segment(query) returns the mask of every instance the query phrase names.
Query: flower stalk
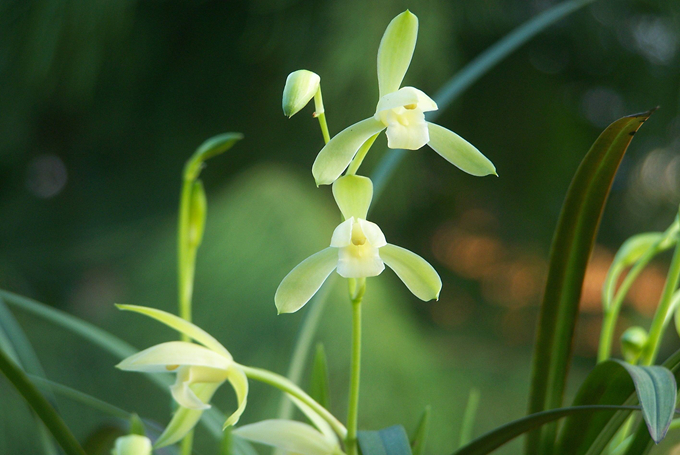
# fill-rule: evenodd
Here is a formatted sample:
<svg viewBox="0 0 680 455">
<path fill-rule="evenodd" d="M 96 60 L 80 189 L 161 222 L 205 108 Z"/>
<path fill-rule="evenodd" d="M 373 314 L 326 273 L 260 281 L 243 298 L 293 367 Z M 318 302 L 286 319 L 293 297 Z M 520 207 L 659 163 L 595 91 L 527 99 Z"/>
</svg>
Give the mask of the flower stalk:
<svg viewBox="0 0 680 455">
<path fill-rule="evenodd" d="M 361 307 L 366 287 L 365 278 L 358 280 L 350 280 L 350 290 L 352 309 L 352 347 L 350 377 L 350 383 L 348 413 L 347 427 L 346 448 L 347 455 L 358 455 L 357 438 L 359 399 L 361 360 Z"/>
</svg>

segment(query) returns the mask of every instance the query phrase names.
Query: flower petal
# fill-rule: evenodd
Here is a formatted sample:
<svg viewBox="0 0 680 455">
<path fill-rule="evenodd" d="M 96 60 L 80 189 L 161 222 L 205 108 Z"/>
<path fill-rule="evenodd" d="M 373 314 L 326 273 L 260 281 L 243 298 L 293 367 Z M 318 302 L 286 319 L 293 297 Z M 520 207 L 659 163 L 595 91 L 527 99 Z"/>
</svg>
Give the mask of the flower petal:
<svg viewBox="0 0 680 455">
<path fill-rule="evenodd" d="M 353 226 L 356 220 L 352 217 L 349 218 L 336 227 L 332 235 L 331 242 L 330 246 L 335 248 L 344 247 L 350 245 L 351 243 L 352 232 Z"/>
<path fill-rule="evenodd" d="M 415 296 L 424 301 L 428 301 L 432 299 L 438 299 L 442 284 L 439 276 L 433 267 L 421 257 L 410 251 L 400 247 L 391 244 L 387 244 L 379 250 L 380 256 L 385 263 L 393 270 Z"/>
<path fill-rule="evenodd" d="M 478 149 L 461 137 L 453 132 L 441 126 L 428 122 L 429 135 L 430 139 L 428 145 L 445 159 L 463 171 L 475 176 L 483 176 L 491 174 L 497 175 L 495 167 L 492 162 L 481 153 Z"/>
<path fill-rule="evenodd" d="M 338 249 L 338 256 L 337 271 L 343 278 L 365 278 L 379 275 L 384 269 L 384 264 L 379 254 L 379 250 L 371 245 L 367 242 L 362 245 L 352 245 Z"/>
<path fill-rule="evenodd" d="M 377 248 L 381 248 L 387 244 L 385 237 L 383 233 L 378 225 L 372 222 L 368 221 L 364 219 L 359 219 L 358 222 L 362 230 L 368 241 L 373 247 Z"/>
<path fill-rule="evenodd" d="M 248 440 L 272 446 L 284 450 L 285 452 L 303 455 L 330 455 L 335 453 L 338 448 L 336 443 L 329 442 L 325 436 L 308 424 L 289 420 L 272 419 L 244 426 L 234 430 L 233 434 Z"/>
<path fill-rule="evenodd" d="M 416 44 L 418 29 L 418 18 L 407 10 L 394 18 L 388 26 L 382 38 L 378 52 L 377 67 L 380 97 L 398 90 L 411 61 Z"/>
<path fill-rule="evenodd" d="M 131 371 L 152 372 L 169 372 L 173 370 L 170 366 L 191 365 L 209 367 L 217 369 L 226 370 L 233 364 L 232 360 L 205 347 L 193 343 L 178 341 L 172 341 L 159 344 L 144 350 L 129 357 L 120 362 L 116 367 L 122 370 Z"/>
<path fill-rule="evenodd" d="M 229 369 L 228 376 L 228 380 L 234 389 L 237 399 L 238 407 L 227 419 L 224 424 L 223 429 L 236 424 L 245 410 L 247 403 L 247 398 L 249 386 L 247 377 L 243 371 L 237 367 Z"/>
<path fill-rule="evenodd" d="M 437 103 L 426 94 L 420 90 L 413 87 L 404 87 L 395 92 L 389 93 L 381 97 L 376 108 L 376 113 L 409 105 L 416 105 L 418 109 L 424 112 L 434 111 L 438 109 Z"/>
<path fill-rule="evenodd" d="M 312 170 L 317 186 L 332 183 L 337 179 L 348 166 L 358 150 L 370 137 L 386 128 L 381 122 L 372 117 L 354 124 L 350 126 L 336 135 L 331 140 L 319 153 L 313 165 Z"/>
<path fill-rule="evenodd" d="M 189 386 L 190 378 L 190 367 L 180 367 L 180 368 L 177 374 L 176 382 L 170 388 L 172 396 L 179 405 L 190 409 L 201 410 L 209 409 L 210 405 L 205 403 L 200 400 Z"/>
<path fill-rule="evenodd" d="M 325 420 L 310 407 L 292 395 L 287 395 L 295 405 L 314 425 L 326 438 L 331 443 L 337 443 L 338 437 L 326 420 Z"/>
<path fill-rule="evenodd" d="M 339 178 L 333 183 L 332 190 L 335 200 L 345 219 L 349 219 L 352 217 L 360 219 L 366 219 L 367 213 L 371 203 L 373 194 L 373 184 L 369 177 L 354 175 L 346 175 Z"/>
<path fill-rule="evenodd" d="M 404 112 L 397 114 L 392 111 L 384 112 L 381 114 L 384 118 L 388 126 L 386 132 L 388 140 L 388 147 L 394 149 L 417 150 L 429 142 L 430 140 L 428 128 L 428 124 L 425 120 L 423 112 L 417 109 L 412 110 L 403 110 Z"/>
<path fill-rule="evenodd" d="M 202 344 L 208 348 L 225 356 L 231 359 L 230 353 L 216 339 L 199 327 L 177 316 L 158 309 L 134 305 L 124 305 L 116 304 L 118 308 L 125 311 L 130 311 L 146 315 L 160 322 Z"/>
<path fill-rule="evenodd" d="M 297 266 L 283 279 L 276 292 L 275 297 L 275 303 L 279 314 L 295 312 L 305 305 L 318 290 L 337 265 L 338 257 L 337 248 L 329 247 L 306 259 Z"/>
<path fill-rule="evenodd" d="M 186 408 L 180 406 L 175 413 L 169 424 L 156 442 L 154 448 L 158 449 L 172 444 L 182 439 L 197 423 L 200 420 L 203 410 L 198 410 Z M 193 391 L 199 400 L 206 403 L 209 402 L 220 384 L 216 383 L 202 383 L 200 384 L 195 384 L 191 386 Z"/>
</svg>

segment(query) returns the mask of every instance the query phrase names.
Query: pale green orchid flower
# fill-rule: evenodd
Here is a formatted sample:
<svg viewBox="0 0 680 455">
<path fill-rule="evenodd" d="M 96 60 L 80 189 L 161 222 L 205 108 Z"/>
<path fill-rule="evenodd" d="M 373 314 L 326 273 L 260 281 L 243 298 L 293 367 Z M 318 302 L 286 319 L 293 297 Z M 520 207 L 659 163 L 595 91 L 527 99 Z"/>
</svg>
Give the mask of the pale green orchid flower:
<svg viewBox="0 0 680 455">
<path fill-rule="evenodd" d="M 111 452 L 112 455 L 152 455 L 152 446 L 151 442 L 147 437 L 139 435 L 132 434 L 117 438 L 115 442 L 114 448 Z"/>
<path fill-rule="evenodd" d="M 286 454 L 305 455 L 345 455 L 340 446 L 340 441 L 327 422 L 305 404 L 293 397 L 289 396 L 295 404 L 308 418 L 314 426 L 296 421 L 280 419 L 267 420 L 234 429 L 233 434 L 253 442 L 268 445 L 281 450 Z"/>
<path fill-rule="evenodd" d="M 175 315 L 152 308 L 130 305 L 116 305 L 119 309 L 143 314 L 157 320 L 200 344 L 181 341 L 173 341 L 159 344 L 128 357 L 118 364 L 117 369 L 150 373 L 163 372 L 173 372 L 177 374 L 176 382 L 170 387 L 172 395 L 179 407 L 165 430 L 154 446 L 160 448 L 174 443 L 182 439 L 198 422 L 204 410 L 211 408 L 209 403 L 216 391 L 225 381 L 229 381 L 236 393 L 239 408 L 225 421 L 224 428 L 237 423 L 246 406 L 248 390 L 248 382 L 245 374 L 234 361 L 228 350 L 213 337 L 195 325 Z"/>
<path fill-rule="evenodd" d="M 377 63 L 380 98 L 374 116 L 359 122 L 347 128 L 335 136 L 318 154 L 312 169 L 317 185 L 329 184 L 336 180 L 349 165 L 359 149 L 370 138 L 386 128 L 389 148 L 416 150 L 427 144 L 445 159 L 467 173 L 477 176 L 497 174 L 493 163 L 471 144 L 450 130 L 425 120 L 425 112 L 437 110 L 437 103 L 423 92 L 413 87 L 399 88 L 411 61 L 416 44 L 418 28 L 418 18 L 408 10 L 393 19 L 387 27 L 380 44 Z"/>
<path fill-rule="evenodd" d="M 362 176 L 350 175 L 337 179 L 333 185 L 333 195 L 345 219 L 333 232 L 330 246 L 306 259 L 291 271 L 280 284 L 275 295 L 275 303 L 279 313 L 290 313 L 298 310 L 307 303 L 333 271 L 346 278 L 365 278 L 379 275 L 385 269 L 385 264 L 391 268 L 414 295 L 424 301 L 438 299 L 441 288 L 441 279 L 432 266 L 421 257 L 403 248 L 387 243 L 384 235 L 377 225 L 366 220 L 373 193 L 373 185 L 370 179 Z"/>
</svg>

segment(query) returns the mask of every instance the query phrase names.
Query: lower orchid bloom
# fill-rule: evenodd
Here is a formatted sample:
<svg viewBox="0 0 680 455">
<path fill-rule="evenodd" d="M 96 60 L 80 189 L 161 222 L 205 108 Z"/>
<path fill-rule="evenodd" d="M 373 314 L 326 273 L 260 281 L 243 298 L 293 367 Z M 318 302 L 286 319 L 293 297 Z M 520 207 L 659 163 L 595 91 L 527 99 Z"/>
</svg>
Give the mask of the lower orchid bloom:
<svg viewBox="0 0 680 455">
<path fill-rule="evenodd" d="M 317 185 L 329 184 L 336 180 L 348 166 L 362 145 L 375 135 L 386 129 L 389 148 L 398 149 L 416 150 L 427 144 L 442 157 L 465 172 L 478 177 L 496 173 L 493 163 L 475 147 L 457 134 L 441 126 L 426 121 L 425 113 L 439 109 L 436 102 L 423 92 L 413 87 L 400 87 L 411 61 L 416 44 L 418 29 L 418 18 L 408 10 L 393 19 L 388 26 L 381 41 L 378 52 L 377 67 L 380 98 L 373 116 L 348 127 L 331 139 L 319 153 L 313 165 L 312 171 Z"/>
<path fill-rule="evenodd" d="M 434 268 L 421 257 L 403 248 L 387 243 L 384 235 L 377 225 L 366 220 L 373 193 L 373 184 L 369 178 L 355 175 L 347 175 L 335 181 L 333 185 L 333 195 L 345 219 L 334 231 L 329 247 L 309 257 L 292 270 L 282 281 L 276 292 L 275 301 L 279 313 L 289 313 L 297 311 L 308 302 L 334 270 L 344 278 L 363 278 L 376 276 L 383 272 L 386 264 L 392 269 L 414 295 L 424 301 L 438 299 L 441 288 L 441 280 Z"/>
<path fill-rule="evenodd" d="M 116 305 L 119 309 L 144 314 L 174 329 L 200 344 L 182 341 L 173 341 L 159 344 L 142 351 L 125 359 L 116 366 L 121 370 L 151 373 L 170 372 L 176 373 L 176 382 L 170 387 L 173 398 L 179 406 L 172 419 L 155 444 L 156 449 L 180 441 L 198 422 L 204 410 L 211 408 L 209 403 L 217 389 L 226 381 L 230 382 L 236 393 L 239 408 L 225 421 L 224 428 L 237 423 L 246 406 L 248 390 L 248 383 L 246 375 L 239 367 L 225 347 L 209 334 L 195 325 L 175 315 L 152 308 L 130 305 Z"/>
<path fill-rule="evenodd" d="M 326 421 L 305 404 L 294 398 L 289 396 L 300 410 L 304 413 L 314 426 L 296 421 L 280 419 L 267 420 L 243 426 L 233 430 L 233 434 L 250 441 L 271 446 L 280 450 L 286 454 L 297 455 L 344 455 L 338 438 Z"/>
</svg>

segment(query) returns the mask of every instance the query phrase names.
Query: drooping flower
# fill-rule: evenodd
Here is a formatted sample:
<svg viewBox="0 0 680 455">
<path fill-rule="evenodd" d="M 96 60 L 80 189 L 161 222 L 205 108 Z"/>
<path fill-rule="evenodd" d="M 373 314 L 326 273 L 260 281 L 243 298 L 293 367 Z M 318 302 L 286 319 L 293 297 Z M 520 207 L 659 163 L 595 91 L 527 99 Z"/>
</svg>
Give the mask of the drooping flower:
<svg viewBox="0 0 680 455">
<path fill-rule="evenodd" d="M 289 74 L 285 83 L 282 100 L 282 106 L 284 114 L 288 117 L 292 117 L 309 103 L 309 101 L 316 96 L 320 86 L 320 78 L 316 73 L 306 70 L 298 70 Z M 318 105 L 316 115 L 323 113 L 318 111 Z"/>
<path fill-rule="evenodd" d="M 200 344 L 190 342 L 178 341 L 165 342 L 149 348 L 127 358 L 118 364 L 117 369 L 150 373 L 171 372 L 176 373 L 176 382 L 170 387 L 173 398 L 179 406 L 168 426 L 156 442 L 155 447 L 159 448 L 175 443 L 184 437 L 198 422 L 204 410 L 211 408 L 209 403 L 217 389 L 226 381 L 230 382 L 236 393 L 238 404 L 237 410 L 225 421 L 224 428 L 237 423 L 246 406 L 248 390 L 248 382 L 245 374 L 234 361 L 227 349 L 212 336 L 195 325 L 175 315 L 152 308 L 130 305 L 117 305 L 119 309 L 136 312 L 150 317 L 185 335 Z"/>
<path fill-rule="evenodd" d="M 388 140 L 388 148 L 415 150 L 427 144 L 445 159 L 469 174 L 477 176 L 496 174 L 494 164 L 472 145 L 450 130 L 425 120 L 425 112 L 438 110 L 437 103 L 423 92 L 413 87 L 400 87 L 411 60 L 417 39 L 418 25 L 418 18 L 408 10 L 393 19 L 388 26 L 381 41 L 378 53 L 377 67 L 380 96 L 374 116 L 350 126 L 335 136 L 318 154 L 312 169 L 317 185 L 329 184 L 336 180 L 348 166 L 359 149 L 369 138 L 385 129 Z"/>
<path fill-rule="evenodd" d="M 281 450 L 286 454 L 305 455 L 343 455 L 338 438 L 326 421 L 317 414 L 310 408 L 298 400 L 289 396 L 300 410 L 304 413 L 314 426 L 296 421 L 280 419 L 267 420 L 243 426 L 234 430 L 233 434 L 250 441 L 271 446 Z"/>
<path fill-rule="evenodd" d="M 296 267 L 283 279 L 276 292 L 275 301 L 279 313 L 288 313 L 295 312 L 307 303 L 333 271 L 346 278 L 365 278 L 379 275 L 385 269 L 385 264 L 393 270 L 415 296 L 425 301 L 438 298 L 441 288 L 441 280 L 432 266 L 419 256 L 403 248 L 387 243 L 384 234 L 376 224 L 366 220 L 373 193 L 373 185 L 370 178 L 347 174 L 333 183 L 333 195 L 345 219 L 333 232 L 330 246 L 306 259 Z"/>
</svg>

